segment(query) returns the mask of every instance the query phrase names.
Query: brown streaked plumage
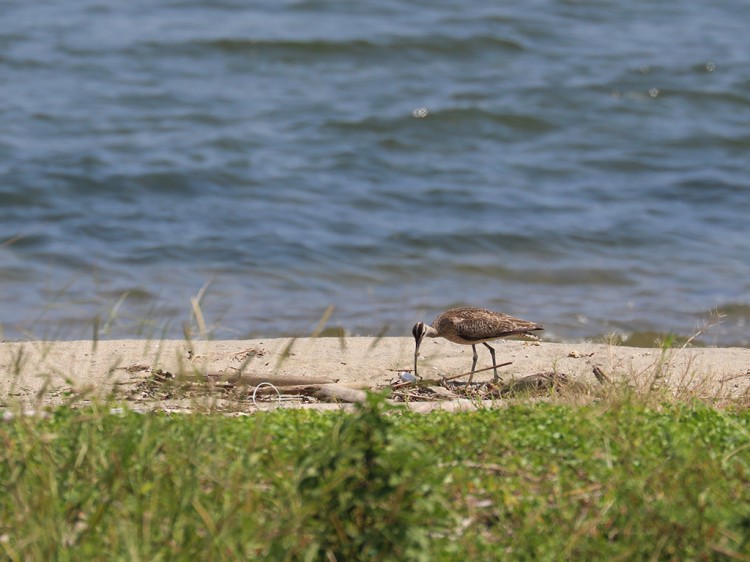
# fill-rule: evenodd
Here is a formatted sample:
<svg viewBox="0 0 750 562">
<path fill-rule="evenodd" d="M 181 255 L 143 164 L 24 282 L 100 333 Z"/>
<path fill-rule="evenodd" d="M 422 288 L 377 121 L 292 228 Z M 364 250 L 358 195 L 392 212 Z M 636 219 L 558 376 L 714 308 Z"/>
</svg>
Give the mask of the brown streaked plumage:
<svg viewBox="0 0 750 562">
<path fill-rule="evenodd" d="M 412 333 L 415 339 L 414 372 L 417 377 L 417 359 L 420 345 L 424 337 L 442 337 L 454 343 L 465 345 L 471 345 L 473 350 L 473 361 L 470 376 L 468 382 L 472 381 L 478 357 L 476 344 L 483 343 L 490 351 L 494 367 L 497 363 L 495 359 L 495 350 L 487 342 L 511 336 L 536 336 L 531 332 L 544 330 L 543 326 L 537 323 L 513 317 L 506 314 L 475 307 L 463 307 L 448 310 L 439 315 L 431 325 L 420 322 L 414 325 Z M 499 377 L 495 366 L 493 380 L 497 381 Z"/>
</svg>

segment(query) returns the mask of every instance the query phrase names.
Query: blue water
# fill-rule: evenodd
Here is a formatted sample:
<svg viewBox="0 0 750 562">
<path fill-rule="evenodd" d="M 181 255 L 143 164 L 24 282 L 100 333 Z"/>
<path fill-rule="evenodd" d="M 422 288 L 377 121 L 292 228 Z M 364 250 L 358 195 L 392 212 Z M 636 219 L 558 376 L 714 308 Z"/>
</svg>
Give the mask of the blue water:
<svg viewBox="0 0 750 562">
<path fill-rule="evenodd" d="M 204 328 L 216 338 L 309 334 L 330 304 L 334 306 L 328 325 L 351 334 L 409 334 L 412 323 L 459 303 L 485 306 L 544 323 L 550 340 L 668 331 L 690 335 L 716 310 L 725 317 L 702 338 L 705 343 L 750 345 L 750 4 L 738 0 L 710 3 L 539 0 L 509 5 L 478 2 L 276 0 L 263 2 L 144 0 L 121 3 L 75 0 L 33 2 L 5 0 L 0 8 L 0 319 L 3 337 L 181 337 L 202 327 L 190 299 L 198 295 Z"/>
</svg>

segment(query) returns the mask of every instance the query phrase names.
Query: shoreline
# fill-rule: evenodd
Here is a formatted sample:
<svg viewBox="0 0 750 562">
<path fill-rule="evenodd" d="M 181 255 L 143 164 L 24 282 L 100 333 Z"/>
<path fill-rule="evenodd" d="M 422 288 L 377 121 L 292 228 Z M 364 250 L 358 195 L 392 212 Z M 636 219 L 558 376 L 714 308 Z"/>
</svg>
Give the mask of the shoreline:
<svg viewBox="0 0 750 562">
<path fill-rule="evenodd" d="M 184 340 L 102 340 L 4 342 L 0 343 L 0 402 L 5 408 L 14 403 L 54 406 L 70 402 L 73 395 L 109 394 L 114 390 L 117 397 L 129 385 L 136 385 L 158 369 L 176 374 L 193 373 L 251 374 L 256 377 L 327 377 L 344 384 L 373 388 L 387 387 L 401 371 L 413 369 L 414 340 L 410 337 L 328 337 L 324 338 L 269 338 L 188 342 Z M 494 343 L 498 363 L 513 362 L 498 370 L 502 380 L 508 380 L 539 372 L 561 372 L 582 383 L 594 383 L 593 368 L 598 367 L 615 380 L 635 385 L 656 380 L 674 390 L 694 390 L 701 395 L 732 398 L 747 397 L 750 393 L 750 349 L 734 347 L 708 347 L 663 349 L 628 347 L 586 342 L 566 343 L 528 342 L 508 340 Z M 419 372 L 424 378 L 434 380 L 467 372 L 471 366 L 472 347 L 453 344 L 441 339 L 425 340 L 420 350 Z M 480 345 L 477 370 L 491 366 L 489 352 Z M 490 370 L 475 374 L 475 381 L 493 380 Z M 127 401 L 150 402 L 130 396 Z"/>
</svg>

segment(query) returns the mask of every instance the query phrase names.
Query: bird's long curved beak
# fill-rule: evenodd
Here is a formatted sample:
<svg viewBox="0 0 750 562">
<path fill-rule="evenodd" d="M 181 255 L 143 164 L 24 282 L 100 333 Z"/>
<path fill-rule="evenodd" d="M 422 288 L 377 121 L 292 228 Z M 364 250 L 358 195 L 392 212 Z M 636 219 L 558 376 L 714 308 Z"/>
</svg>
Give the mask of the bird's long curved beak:
<svg viewBox="0 0 750 562">
<path fill-rule="evenodd" d="M 421 379 L 422 378 L 418 375 L 417 364 L 417 360 L 419 353 L 419 348 L 421 343 L 421 339 L 416 339 L 415 342 L 414 363 L 414 373 L 415 377 L 419 378 Z"/>
</svg>

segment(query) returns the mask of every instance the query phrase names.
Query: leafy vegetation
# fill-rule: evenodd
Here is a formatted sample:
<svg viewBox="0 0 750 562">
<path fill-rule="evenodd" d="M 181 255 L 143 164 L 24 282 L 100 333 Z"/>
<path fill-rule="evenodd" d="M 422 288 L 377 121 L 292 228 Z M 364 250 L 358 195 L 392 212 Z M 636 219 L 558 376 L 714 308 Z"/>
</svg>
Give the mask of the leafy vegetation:
<svg viewBox="0 0 750 562">
<path fill-rule="evenodd" d="M 232 418 L 215 415 L 111 414 L 109 405 L 83 409 L 59 408 L 47 418 L 17 417 L 0 425 L 0 549 L 9 560 L 394 560 L 727 559 L 750 560 L 750 411 L 721 411 L 698 403 L 643 406 L 628 396 L 584 406 L 538 403 L 466 413 L 405 414 L 392 411 L 375 395 L 354 414 L 289 410 Z"/>
</svg>

